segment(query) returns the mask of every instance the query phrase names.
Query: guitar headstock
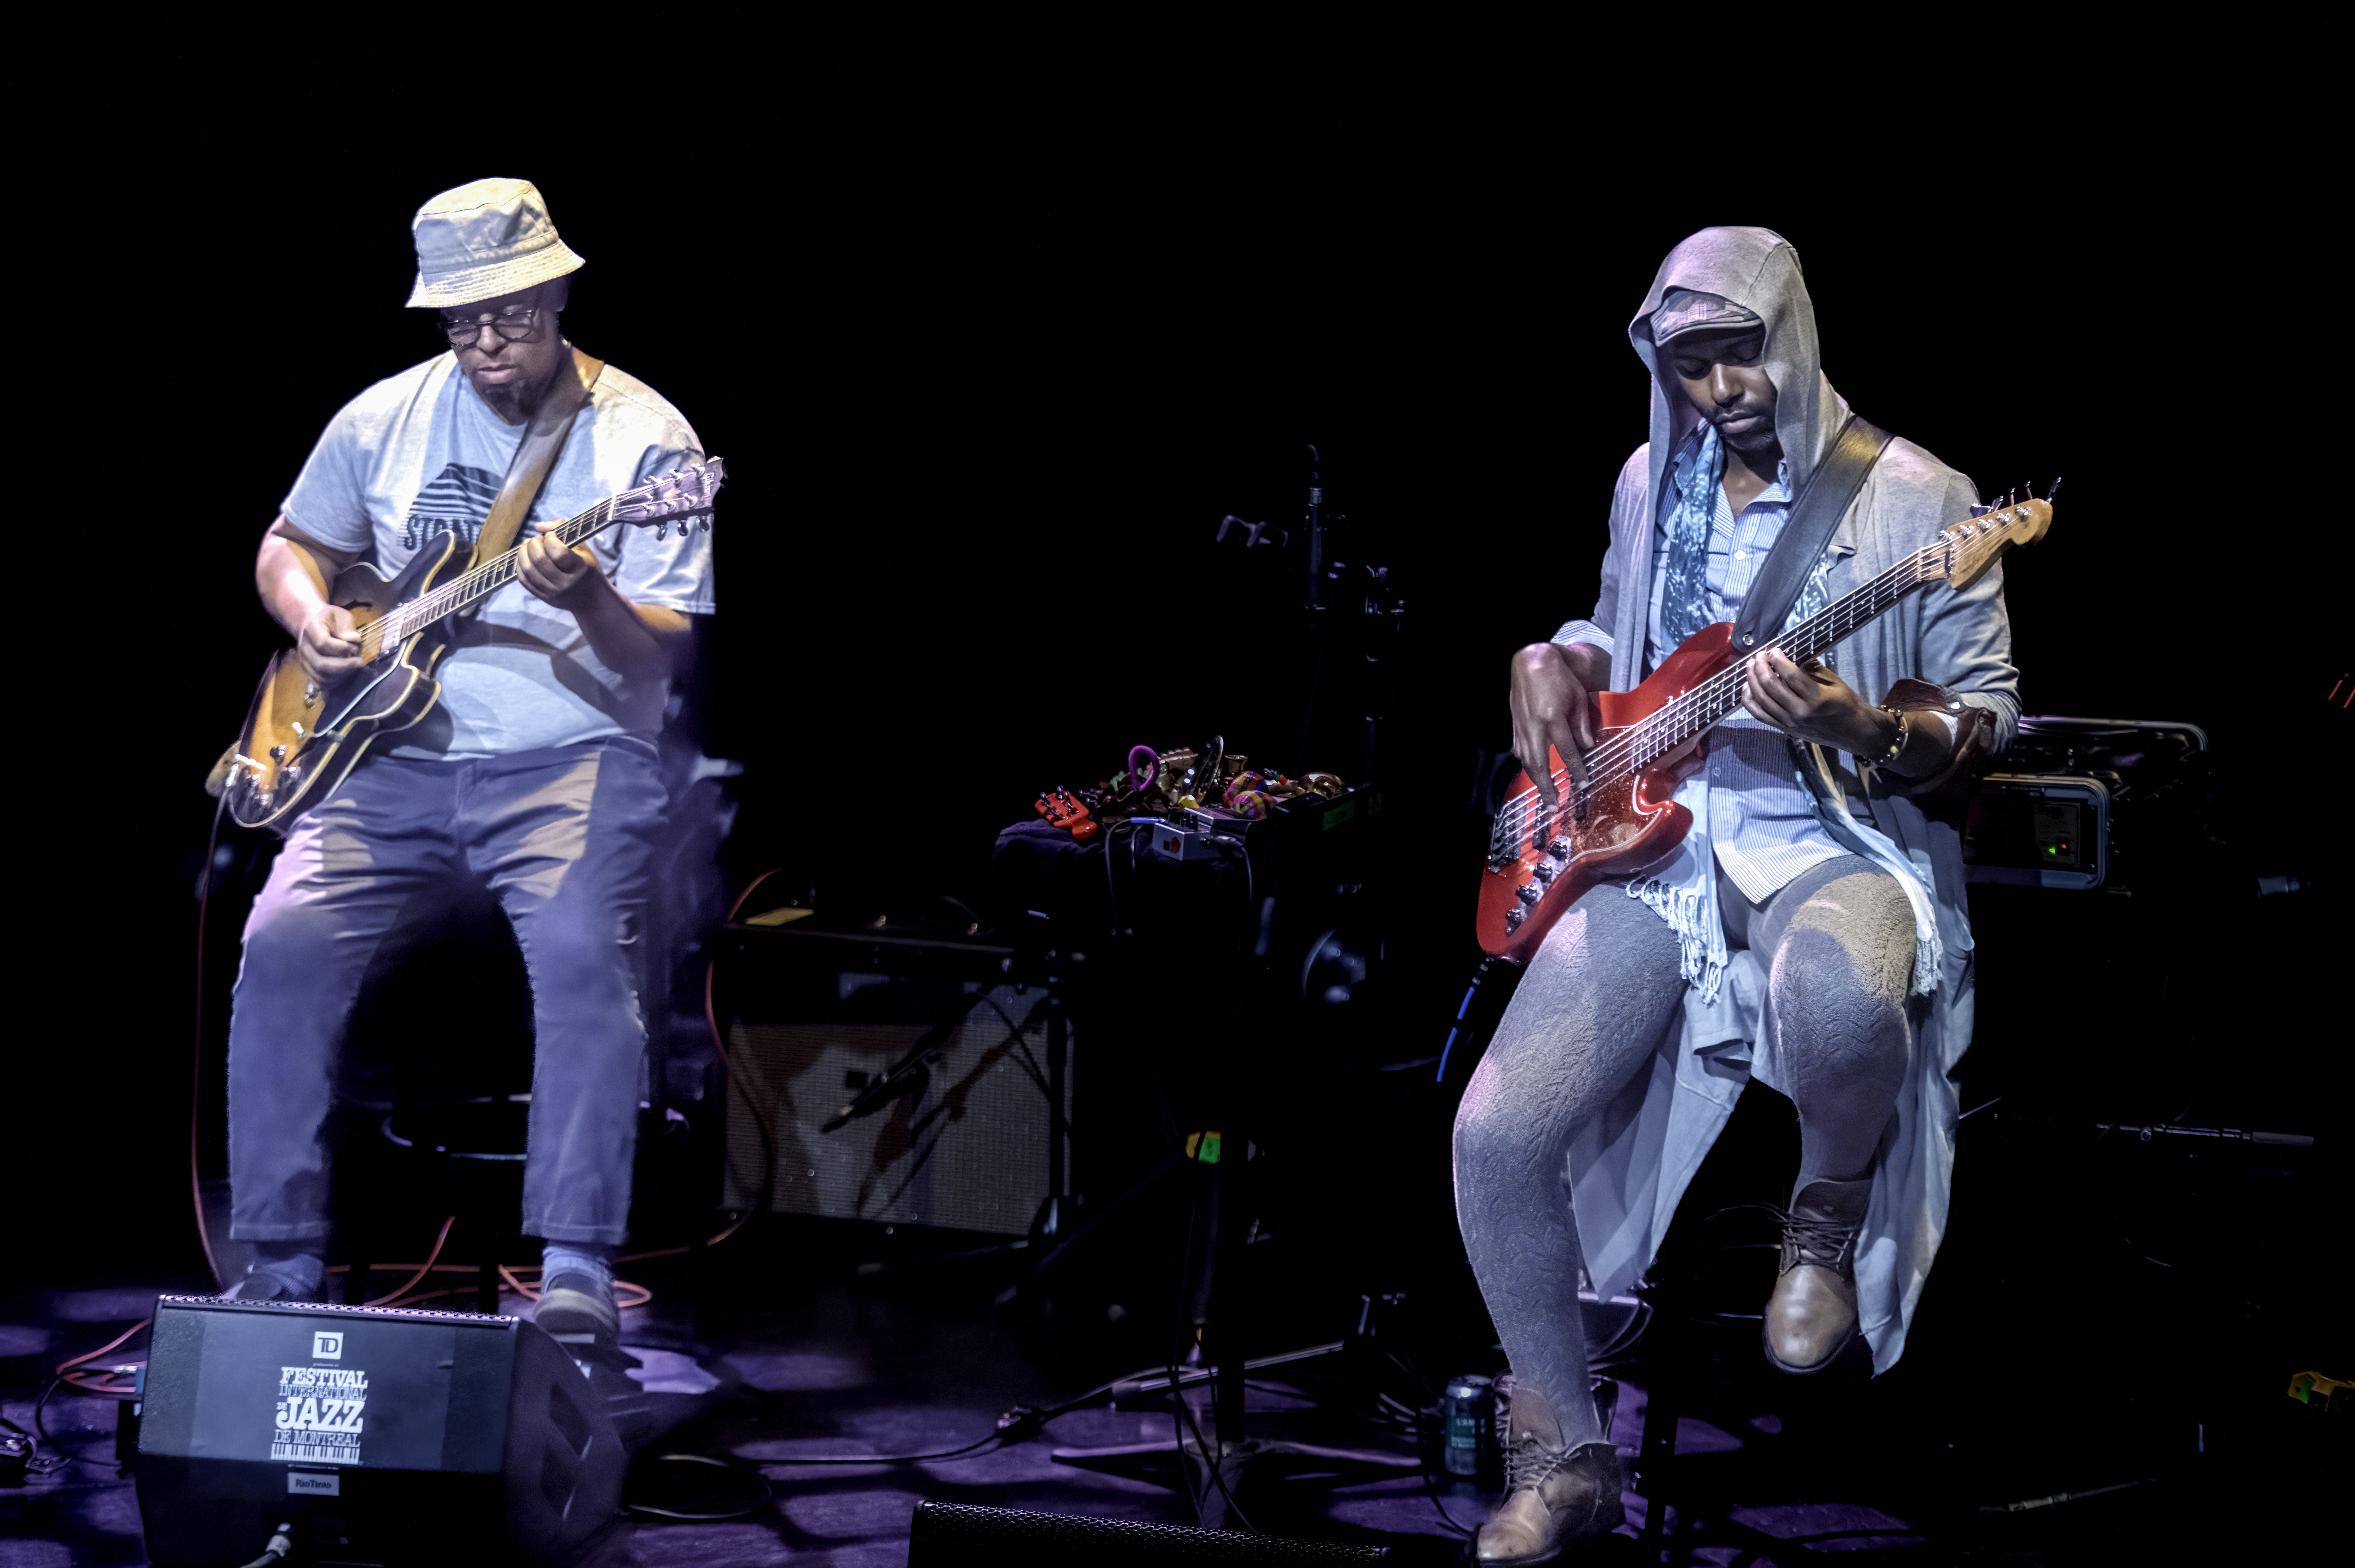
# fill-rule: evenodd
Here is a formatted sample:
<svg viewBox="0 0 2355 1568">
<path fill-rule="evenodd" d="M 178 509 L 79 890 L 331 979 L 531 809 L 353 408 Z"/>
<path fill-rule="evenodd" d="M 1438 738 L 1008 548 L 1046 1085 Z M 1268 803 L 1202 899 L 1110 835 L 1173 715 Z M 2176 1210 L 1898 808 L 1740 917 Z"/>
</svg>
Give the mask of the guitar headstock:
<svg viewBox="0 0 2355 1568">
<path fill-rule="evenodd" d="M 2042 538 L 2051 526 L 2053 512 L 2049 501 L 2031 499 L 2013 502 L 1942 531 L 1941 537 L 1948 545 L 1944 573 L 1951 586 L 1960 590 L 1977 581 L 2007 548 L 2033 543 Z"/>
<path fill-rule="evenodd" d="M 717 457 L 665 474 L 613 498 L 613 520 L 635 525 L 657 527 L 660 538 L 673 521 L 679 522 L 683 535 L 699 517 L 708 530 L 715 496 L 725 481 L 724 460 Z"/>
</svg>

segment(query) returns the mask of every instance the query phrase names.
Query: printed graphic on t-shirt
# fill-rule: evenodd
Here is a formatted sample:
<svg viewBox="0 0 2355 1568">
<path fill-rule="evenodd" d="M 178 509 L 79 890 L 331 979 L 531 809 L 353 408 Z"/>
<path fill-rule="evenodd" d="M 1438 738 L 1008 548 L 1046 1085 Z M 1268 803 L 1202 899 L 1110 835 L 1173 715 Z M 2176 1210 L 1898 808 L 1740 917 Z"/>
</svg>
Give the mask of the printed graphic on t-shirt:
<svg viewBox="0 0 2355 1568">
<path fill-rule="evenodd" d="M 452 462 L 418 491 L 404 524 L 403 543 L 412 552 L 442 533 L 455 531 L 463 544 L 472 546 L 497 496 L 501 477 L 489 471 Z"/>
<path fill-rule="evenodd" d="M 363 1370 L 282 1365 L 271 1459 L 358 1465 L 368 1378 Z"/>
</svg>

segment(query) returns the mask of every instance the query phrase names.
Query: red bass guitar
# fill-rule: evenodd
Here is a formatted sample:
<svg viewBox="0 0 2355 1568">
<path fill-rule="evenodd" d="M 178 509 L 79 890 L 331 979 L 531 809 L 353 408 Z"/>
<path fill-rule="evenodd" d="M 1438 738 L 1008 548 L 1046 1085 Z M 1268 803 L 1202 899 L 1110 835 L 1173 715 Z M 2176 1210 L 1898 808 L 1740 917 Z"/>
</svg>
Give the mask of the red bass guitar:
<svg viewBox="0 0 2355 1568">
<path fill-rule="evenodd" d="M 1559 805 L 1547 808 L 1526 772 L 1518 775 L 1494 825 L 1477 906 L 1476 933 L 1484 952 L 1517 963 L 1529 962 L 1554 922 L 1588 889 L 1606 879 L 1637 874 L 1669 858 L 1690 828 L 1691 813 L 1671 798 L 1705 757 L 1707 730 L 1742 708 L 1742 662 L 1732 653 L 1730 622 L 1697 631 L 1633 691 L 1597 694 L 1601 731 L 1582 784 L 1574 783 L 1557 749 L 1548 753 Z M 2032 498 L 1955 525 L 1896 566 L 1765 644 L 1796 662 L 1817 657 L 1910 595 L 1941 579 L 1963 588 L 1977 579 L 2007 548 L 2041 539 L 2051 524 L 2051 505 Z"/>
</svg>

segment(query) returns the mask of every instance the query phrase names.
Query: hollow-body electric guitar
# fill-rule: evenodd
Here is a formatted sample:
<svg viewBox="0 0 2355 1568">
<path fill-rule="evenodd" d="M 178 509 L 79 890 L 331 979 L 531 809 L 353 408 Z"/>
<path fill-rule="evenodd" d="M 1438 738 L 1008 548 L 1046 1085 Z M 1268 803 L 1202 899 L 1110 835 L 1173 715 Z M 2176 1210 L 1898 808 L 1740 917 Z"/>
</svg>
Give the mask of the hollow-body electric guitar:
<svg viewBox="0 0 2355 1568">
<path fill-rule="evenodd" d="M 1690 829 L 1691 813 L 1671 797 L 1705 758 L 1707 730 L 1742 709 L 1743 660 L 1733 653 L 1731 623 L 1718 623 L 1692 634 L 1646 680 L 1629 693 L 1596 693 L 1601 729 L 1582 783 L 1574 781 L 1557 749 L 1548 750 L 1559 805 L 1549 810 L 1526 772 L 1518 774 L 1496 821 L 1478 899 L 1476 931 L 1484 952 L 1517 963 L 1529 962 L 1552 925 L 1582 893 L 1604 879 L 1638 873 L 1668 858 Z M 2032 498 L 1955 525 L 1892 567 L 1764 645 L 1796 661 L 1815 658 L 1915 591 L 1944 579 L 1961 588 L 1977 580 L 2006 548 L 2039 540 L 2051 524 L 2051 505 Z"/>
<path fill-rule="evenodd" d="M 362 662 L 357 669 L 326 682 L 314 681 L 293 649 L 273 656 L 262 677 L 239 738 L 216 771 L 229 813 L 242 825 L 286 832 L 295 818 L 346 778 L 377 737 L 411 727 L 430 713 L 442 690 L 433 672 L 455 641 L 458 616 L 518 577 L 522 545 L 467 569 L 468 543 L 453 531 L 432 540 L 391 579 L 362 562 L 339 574 L 327 593 L 329 601 L 349 610 L 359 631 Z M 700 523 L 708 531 L 713 499 L 724 478 L 723 461 L 714 457 L 601 502 L 549 530 L 547 535 L 570 547 L 619 524 L 656 527 L 658 538 L 675 523 L 684 531 Z"/>
</svg>

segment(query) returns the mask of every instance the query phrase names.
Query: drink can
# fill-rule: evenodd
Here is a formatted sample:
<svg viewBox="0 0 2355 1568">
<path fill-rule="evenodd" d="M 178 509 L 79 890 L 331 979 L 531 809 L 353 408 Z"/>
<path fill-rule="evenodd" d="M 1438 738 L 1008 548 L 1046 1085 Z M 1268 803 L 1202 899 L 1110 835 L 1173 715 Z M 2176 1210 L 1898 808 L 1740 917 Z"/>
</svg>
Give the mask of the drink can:
<svg viewBox="0 0 2355 1568">
<path fill-rule="evenodd" d="M 1450 1378 L 1444 1387 L 1441 1404 L 1444 1432 L 1444 1467 L 1450 1476 L 1476 1477 L 1495 1439 L 1496 1398 L 1492 1379 L 1483 1374 L 1469 1374 Z"/>
</svg>

